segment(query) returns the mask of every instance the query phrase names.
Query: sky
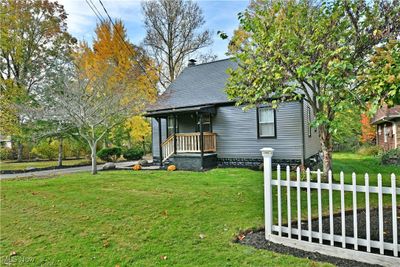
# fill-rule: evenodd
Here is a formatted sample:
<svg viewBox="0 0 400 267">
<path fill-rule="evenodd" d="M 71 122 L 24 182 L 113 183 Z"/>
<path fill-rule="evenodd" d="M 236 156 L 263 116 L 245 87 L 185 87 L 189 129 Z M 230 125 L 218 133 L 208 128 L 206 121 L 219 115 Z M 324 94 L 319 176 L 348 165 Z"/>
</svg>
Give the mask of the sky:
<svg viewBox="0 0 400 267">
<path fill-rule="evenodd" d="M 213 53 L 217 55 L 219 59 L 226 58 L 227 47 L 229 40 L 223 40 L 217 35 L 217 31 L 221 31 L 226 32 L 230 38 L 234 31 L 238 26 L 238 13 L 244 11 L 250 1 L 246 0 L 219 0 L 215 1 L 207 0 L 196 0 L 202 10 L 205 20 L 204 28 L 213 31 L 213 44 L 203 51 L 211 49 Z M 113 19 L 120 19 L 124 22 L 130 41 L 139 46 L 143 40 L 145 35 L 144 24 L 144 19 L 141 11 L 140 0 L 101 0 Z M 99 21 L 88 5 L 85 0 L 58 0 L 64 7 L 68 15 L 67 24 L 68 22 L 68 30 L 72 35 L 80 40 L 84 40 L 90 43 L 92 42 L 96 25 Z M 92 0 L 105 19 L 107 17 L 98 0 Z"/>
</svg>

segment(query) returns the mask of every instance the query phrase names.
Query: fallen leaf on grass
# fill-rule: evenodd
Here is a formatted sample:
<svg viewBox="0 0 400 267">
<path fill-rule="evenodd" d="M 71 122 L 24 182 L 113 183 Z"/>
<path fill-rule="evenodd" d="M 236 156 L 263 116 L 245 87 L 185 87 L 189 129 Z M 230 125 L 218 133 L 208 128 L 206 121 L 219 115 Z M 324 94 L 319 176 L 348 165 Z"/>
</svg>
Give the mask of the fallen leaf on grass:
<svg viewBox="0 0 400 267">
<path fill-rule="evenodd" d="M 238 237 L 238 238 L 241 242 L 245 237 L 245 235 L 244 234 L 240 234 Z"/>
<path fill-rule="evenodd" d="M 203 239 L 207 236 L 204 234 L 200 234 L 199 237 L 201 239 Z"/>
<path fill-rule="evenodd" d="M 107 248 L 108 246 L 109 248 L 110 244 L 108 240 L 104 240 L 103 243 L 103 247 Z"/>
<path fill-rule="evenodd" d="M 164 216 L 168 216 L 168 212 L 169 211 L 165 210 L 163 211 L 162 212 L 163 217 Z"/>
<path fill-rule="evenodd" d="M 167 258 L 167 256 L 163 255 L 161 256 L 160 257 L 161 260 L 166 260 Z"/>
</svg>

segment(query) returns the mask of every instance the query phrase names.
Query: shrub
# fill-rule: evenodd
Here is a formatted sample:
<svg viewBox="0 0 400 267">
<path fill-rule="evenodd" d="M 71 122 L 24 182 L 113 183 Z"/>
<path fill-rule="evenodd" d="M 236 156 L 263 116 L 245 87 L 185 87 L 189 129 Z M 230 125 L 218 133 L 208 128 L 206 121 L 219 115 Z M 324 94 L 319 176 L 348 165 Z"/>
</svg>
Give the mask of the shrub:
<svg viewBox="0 0 400 267">
<path fill-rule="evenodd" d="M 174 165 L 169 165 L 167 169 L 169 171 L 175 171 L 176 170 L 176 166 Z"/>
<path fill-rule="evenodd" d="M 126 160 L 137 160 L 141 159 L 144 154 L 144 152 L 142 148 L 140 148 L 136 147 L 138 148 L 133 148 L 127 149 L 124 151 L 123 156 Z"/>
<path fill-rule="evenodd" d="M 13 152 L 11 148 L 3 147 L 5 148 L 1 147 L 3 148 L 0 148 L 0 160 L 8 160 L 13 158 Z"/>
<path fill-rule="evenodd" d="M 121 148 L 119 147 L 114 147 L 110 148 L 104 148 L 97 152 L 97 155 L 101 160 L 109 162 L 111 161 L 114 162 L 121 156 L 122 152 Z"/>
<path fill-rule="evenodd" d="M 381 148 L 378 146 L 374 146 L 366 145 L 361 147 L 357 150 L 357 154 L 359 154 L 365 156 L 374 156 L 378 155 L 381 151 Z"/>
<path fill-rule="evenodd" d="M 38 144 L 34 146 L 31 150 L 31 156 L 36 157 L 38 157 L 44 159 L 52 160 L 58 157 L 58 150 L 59 142 L 56 140 L 51 141 L 47 140 L 43 140 Z"/>
<path fill-rule="evenodd" d="M 382 153 L 381 156 L 381 163 L 384 164 L 400 164 L 400 148 L 396 148 L 398 149 L 392 149 Z"/>
<path fill-rule="evenodd" d="M 137 164 L 135 165 L 134 165 L 132 169 L 135 171 L 138 171 L 142 169 L 141 165 Z"/>
</svg>

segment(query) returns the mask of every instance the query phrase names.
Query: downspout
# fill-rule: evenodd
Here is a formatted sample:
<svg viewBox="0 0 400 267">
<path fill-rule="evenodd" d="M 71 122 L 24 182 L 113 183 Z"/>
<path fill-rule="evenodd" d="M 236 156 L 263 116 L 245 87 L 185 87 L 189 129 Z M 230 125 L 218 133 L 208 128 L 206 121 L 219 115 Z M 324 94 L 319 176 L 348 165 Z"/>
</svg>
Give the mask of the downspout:
<svg viewBox="0 0 400 267">
<path fill-rule="evenodd" d="M 302 132 L 302 160 L 301 165 L 305 166 L 305 136 L 304 115 L 304 99 L 303 97 L 300 101 L 301 107 L 301 114 Z"/>
</svg>

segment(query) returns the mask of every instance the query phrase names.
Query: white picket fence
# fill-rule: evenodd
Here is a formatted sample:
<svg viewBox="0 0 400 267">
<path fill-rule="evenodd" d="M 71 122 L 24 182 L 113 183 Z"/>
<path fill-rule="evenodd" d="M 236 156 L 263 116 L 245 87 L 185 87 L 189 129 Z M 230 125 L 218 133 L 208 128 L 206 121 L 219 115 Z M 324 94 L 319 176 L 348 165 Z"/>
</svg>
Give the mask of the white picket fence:
<svg viewBox="0 0 400 267">
<path fill-rule="evenodd" d="M 370 186 L 368 173 L 365 177 L 365 184 L 357 186 L 356 175 L 352 173 L 352 184 L 344 184 L 344 173 L 340 172 L 340 183 L 333 183 L 331 171 L 328 176 L 328 183 L 321 182 L 321 171 L 317 171 L 317 182 L 311 182 L 311 173 L 309 169 L 306 170 L 306 181 L 302 181 L 300 169 L 296 169 L 296 180 L 291 180 L 289 166 L 286 167 L 286 177 L 282 177 L 281 166 L 277 165 L 277 179 L 272 179 L 272 164 L 273 148 L 267 148 L 260 149 L 264 159 L 264 197 L 265 219 L 265 238 L 271 241 L 306 250 L 337 257 L 386 266 L 400 266 L 397 224 L 397 195 L 400 195 L 400 188 L 396 188 L 396 179 L 395 174 L 391 174 L 391 187 L 382 186 L 382 175 L 377 175 L 378 186 Z M 391 195 L 392 238 L 393 242 L 384 242 L 383 195 Z M 377 194 L 378 204 L 379 240 L 371 240 L 370 201 L 371 194 Z M 359 238 L 358 229 L 357 193 L 365 193 L 365 216 L 366 238 Z M 334 208 L 333 197 L 334 191 L 340 191 L 340 204 L 341 232 L 340 236 L 334 233 Z M 329 232 L 323 232 L 322 191 L 327 190 L 329 198 Z M 346 226 L 345 192 L 352 192 L 352 208 L 353 224 Z M 313 231 L 312 226 L 313 219 L 312 214 L 312 203 L 317 203 L 318 217 L 318 231 Z M 302 207 L 301 203 L 302 191 L 306 191 L 307 209 L 303 212 L 307 214 L 307 219 L 302 223 Z M 287 226 L 282 225 L 282 198 L 286 198 Z M 292 205 L 293 201 L 297 204 L 297 214 L 292 214 Z M 352 227 L 353 236 L 346 235 L 347 227 Z M 273 221 L 273 213 L 277 211 L 277 226 Z M 273 210 L 273 201 L 277 201 L 276 211 Z M 291 199 L 293 189 L 297 198 Z M 386 251 L 390 251 L 393 256 L 384 255 Z M 276 197 L 273 197 L 273 190 L 276 186 Z M 371 248 L 380 251 L 372 254 Z M 286 189 L 286 194 L 282 193 L 282 189 Z M 340 248 L 337 243 L 341 244 Z"/>
</svg>

